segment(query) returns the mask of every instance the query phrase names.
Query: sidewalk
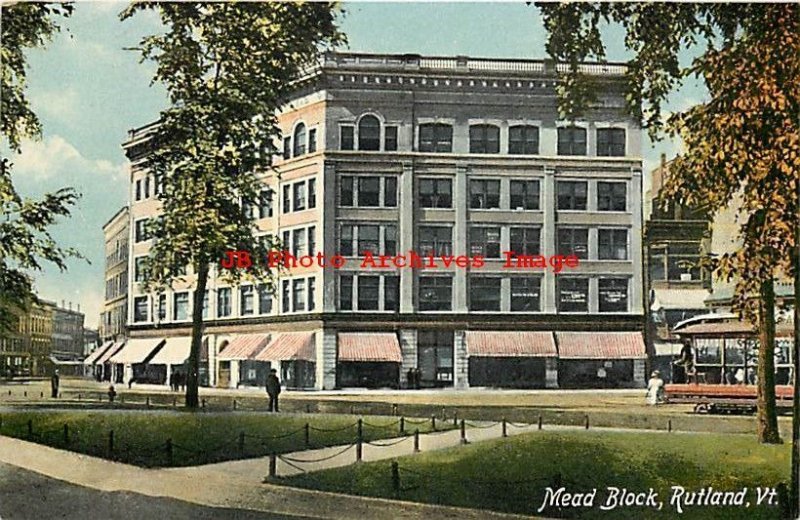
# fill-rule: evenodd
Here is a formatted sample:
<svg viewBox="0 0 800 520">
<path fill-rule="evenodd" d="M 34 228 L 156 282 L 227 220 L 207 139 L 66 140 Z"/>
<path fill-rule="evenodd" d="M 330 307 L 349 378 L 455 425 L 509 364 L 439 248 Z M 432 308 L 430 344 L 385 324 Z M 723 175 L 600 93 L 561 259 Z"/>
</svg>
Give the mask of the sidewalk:
<svg viewBox="0 0 800 520">
<path fill-rule="evenodd" d="M 367 518 L 376 520 L 437 519 L 518 519 L 527 517 L 486 511 L 345 495 L 286 487 L 261 483 L 268 470 L 268 459 L 255 459 L 184 468 L 148 469 L 117 463 L 6 437 L 0 437 L 0 461 L 64 481 L 103 491 L 127 491 L 155 497 L 169 497 L 202 505 L 322 518 L 348 520 L 355 518 Z M 458 430 L 445 433 L 420 435 L 420 448 L 426 451 L 459 445 Z M 395 457 L 411 453 L 413 440 L 401 442 L 393 449 L 364 445 L 364 460 L 372 460 Z M 476 441 L 500 436 L 500 425 L 489 428 L 468 430 L 469 439 Z M 348 455 L 331 459 L 318 468 L 345 466 L 351 463 L 356 456 L 351 448 Z M 312 454 L 340 450 L 342 447 L 289 454 L 293 458 L 312 458 Z M 279 475 L 288 475 L 292 467 L 279 465 Z M 519 433 L 530 429 L 509 427 L 508 434 Z"/>
</svg>

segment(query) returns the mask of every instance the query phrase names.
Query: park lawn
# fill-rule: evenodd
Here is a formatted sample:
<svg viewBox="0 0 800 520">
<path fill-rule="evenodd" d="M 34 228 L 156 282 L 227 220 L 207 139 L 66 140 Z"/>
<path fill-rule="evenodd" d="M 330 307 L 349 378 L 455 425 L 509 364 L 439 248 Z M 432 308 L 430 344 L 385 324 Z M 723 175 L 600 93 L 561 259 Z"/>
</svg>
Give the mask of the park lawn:
<svg viewBox="0 0 800 520">
<path fill-rule="evenodd" d="M 544 431 L 434 452 L 399 458 L 400 493 L 392 492 L 391 461 L 379 461 L 284 478 L 278 482 L 293 486 L 344 493 L 466 507 L 558 518 L 605 519 L 693 518 L 702 519 L 778 519 L 779 507 L 756 506 L 756 486 L 773 486 L 789 480 L 790 445 L 758 445 L 754 436 L 706 434 L 602 432 L 597 431 L 553 432 Z M 680 516 L 670 502 L 672 485 L 680 485 L 691 491 L 712 485 L 715 490 L 734 491 L 747 487 L 751 508 L 729 506 L 707 507 L 686 507 Z M 654 488 L 664 502 L 662 511 L 642 507 L 620 508 L 610 511 L 599 510 L 608 496 L 607 485 L 639 492 Z M 547 486 L 564 487 L 573 492 L 586 492 L 598 488 L 594 508 L 559 509 L 550 507 L 539 512 Z"/>
<path fill-rule="evenodd" d="M 275 415 L 263 413 L 198 413 L 155 411 L 99 411 L 77 410 L 67 411 L 8 412 L 0 414 L 0 434 L 72 451 L 145 467 L 188 466 L 238 459 L 266 456 L 272 453 L 287 453 L 306 449 L 304 428 L 307 422 L 310 426 L 310 449 L 356 442 L 358 416 L 309 414 Z M 363 419 L 363 440 L 368 441 L 400 436 L 398 418 L 372 416 Z M 416 424 L 406 423 L 406 433 L 418 428 L 422 433 L 431 430 L 430 420 Z M 452 424 L 438 424 L 437 429 L 451 428 Z M 109 439 L 113 430 L 113 449 L 109 450 Z M 28 420 L 31 420 L 33 435 L 28 434 Z M 243 450 L 240 444 L 240 434 L 245 433 Z M 172 446 L 172 457 L 167 447 L 168 438 Z M 68 443 L 64 435 L 64 425 L 67 425 Z"/>
</svg>

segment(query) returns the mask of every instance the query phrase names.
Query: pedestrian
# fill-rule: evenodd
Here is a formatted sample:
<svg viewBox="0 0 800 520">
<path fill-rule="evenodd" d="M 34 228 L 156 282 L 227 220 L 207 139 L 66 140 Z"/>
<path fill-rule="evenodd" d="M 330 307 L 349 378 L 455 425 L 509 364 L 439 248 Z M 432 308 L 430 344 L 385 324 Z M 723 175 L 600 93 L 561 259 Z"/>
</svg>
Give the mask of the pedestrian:
<svg viewBox="0 0 800 520">
<path fill-rule="evenodd" d="M 57 398 L 58 396 L 60 381 L 59 373 L 58 369 L 55 369 L 51 377 L 51 398 Z"/>
<path fill-rule="evenodd" d="M 414 388 L 416 389 L 420 389 L 421 387 L 422 373 L 421 369 L 418 366 L 416 369 L 415 367 L 414 378 Z"/>
<path fill-rule="evenodd" d="M 664 382 L 660 375 L 660 371 L 656 370 L 652 372 L 647 388 L 646 401 L 648 405 L 656 405 L 662 403 L 664 400 Z"/>
<path fill-rule="evenodd" d="M 171 391 L 177 391 L 177 386 L 176 382 L 177 372 L 171 372 L 169 378 L 169 384 Z"/>
<path fill-rule="evenodd" d="M 117 394 L 117 393 L 113 384 L 112 383 L 109 387 L 108 391 L 109 403 L 113 403 Z"/>
<path fill-rule="evenodd" d="M 407 373 L 407 388 L 410 389 L 414 388 L 414 378 L 415 374 L 414 372 L 414 368 L 409 368 L 408 372 Z"/>
<path fill-rule="evenodd" d="M 266 391 L 269 397 L 269 412 L 279 412 L 278 399 L 281 390 L 281 384 L 277 374 L 277 369 L 271 369 L 266 381 Z"/>
<path fill-rule="evenodd" d="M 696 372 L 694 362 L 694 352 L 690 340 L 684 339 L 683 346 L 679 357 L 673 364 L 683 367 L 684 373 L 684 382 L 687 383 L 691 382 L 691 378 L 696 376 Z M 697 383 L 697 379 L 695 377 L 695 383 Z"/>
</svg>

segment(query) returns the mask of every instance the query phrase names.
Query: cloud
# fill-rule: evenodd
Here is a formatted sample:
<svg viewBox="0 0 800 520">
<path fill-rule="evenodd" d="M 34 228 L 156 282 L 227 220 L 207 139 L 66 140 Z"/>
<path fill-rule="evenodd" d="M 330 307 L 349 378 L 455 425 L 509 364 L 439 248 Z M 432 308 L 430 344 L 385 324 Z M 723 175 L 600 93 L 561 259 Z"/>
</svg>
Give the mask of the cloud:
<svg viewBox="0 0 800 520">
<path fill-rule="evenodd" d="M 66 120 L 76 117 L 80 115 L 78 108 L 79 96 L 77 91 L 73 88 L 65 88 L 67 89 L 49 90 L 38 92 L 33 91 L 30 96 L 31 103 L 34 111 L 57 119 Z"/>
<path fill-rule="evenodd" d="M 116 164 L 104 159 L 90 159 L 86 157 L 74 146 L 64 138 L 58 135 L 51 135 L 40 141 L 23 141 L 21 153 L 13 158 L 15 176 L 22 177 L 36 181 L 43 181 L 63 177 L 86 181 L 127 182 L 127 170 L 124 163 Z"/>
</svg>

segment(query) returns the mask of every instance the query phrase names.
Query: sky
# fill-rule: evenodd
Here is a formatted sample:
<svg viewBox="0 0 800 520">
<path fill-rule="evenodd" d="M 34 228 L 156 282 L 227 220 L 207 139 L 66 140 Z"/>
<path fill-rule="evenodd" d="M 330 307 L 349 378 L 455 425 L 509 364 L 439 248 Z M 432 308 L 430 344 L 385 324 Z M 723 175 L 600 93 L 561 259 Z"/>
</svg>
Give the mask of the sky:
<svg viewBox="0 0 800 520">
<path fill-rule="evenodd" d="M 110 1 L 96 2 L 78 1 L 74 14 L 62 23 L 62 30 L 46 48 L 29 51 L 28 96 L 43 125 L 42 140 L 24 142 L 21 154 L 13 156 L 15 184 L 22 195 L 35 196 L 66 186 L 75 187 L 82 195 L 70 217 L 53 228 L 53 235 L 61 246 L 78 248 L 88 260 L 69 259 L 67 273 L 51 267 L 35 275 L 37 292 L 44 299 L 77 303 L 86 315 L 85 326 L 98 327 L 104 294 L 104 251 L 103 226 L 127 201 L 128 188 L 126 159 L 120 146 L 129 130 L 155 120 L 168 103 L 163 86 L 151 84 L 153 64 L 139 62 L 139 54 L 126 48 L 134 47 L 143 36 L 159 31 L 160 24 L 155 14 L 143 11 L 122 23 L 117 16 L 127 3 Z M 546 57 L 544 47 L 546 37 L 537 8 L 523 3 L 345 3 L 340 27 L 348 35 L 348 50 L 358 52 L 407 53 L 541 59 Z M 671 100 L 666 109 L 679 110 L 704 100 L 704 89 L 696 84 L 684 86 Z M 652 147 L 646 138 L 643 147 L 644 172 L 657 166 L 661 152 L 673 157 L 678 143 L 664 141 Z M 624 33 L 620 27 L 609 27 L 606 38 L 608 58 L 613 61 L 629 58 L 622 44 Z"/>
</svg>

